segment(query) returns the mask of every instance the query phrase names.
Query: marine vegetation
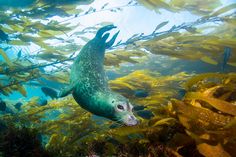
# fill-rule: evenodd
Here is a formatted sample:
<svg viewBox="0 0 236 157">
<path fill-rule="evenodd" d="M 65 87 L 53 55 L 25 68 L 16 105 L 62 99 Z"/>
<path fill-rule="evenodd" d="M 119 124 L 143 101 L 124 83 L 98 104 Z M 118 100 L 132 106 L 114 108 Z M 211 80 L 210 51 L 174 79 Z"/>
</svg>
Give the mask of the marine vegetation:
<svg viewBox="0 0 236 157">
<path fill-rule="evenodd" d="M 31 157 L 33 156 L 38 157 L 53 157 L 53 155 L 46 151 L 41 144 L 41 139 L 42 141 L 40 134 L 37 133 L 37 130 L 23 127 L 17 127 L 13 125 L 15 124 L 4 124 L 4 122 L 0 122 L 1 137 L 0 138 L 1 143 L 0 144 L 0 152 L 1 156 L 6 157 L 20 156 Z"/>
<path fill-rule="evenodd" d="M 222 5 L 223 1 L 217 0 L 131 0 L 114 7 L 111 2 L 102 2 L 101 6 L 94 6 L 95 0 L 36 0 L 22 1 L 18 4 L 15 0 L 7 1 L 0 0 L 0 156 L 45 156 L 55 157 L 102 156 L 157 157 L 161 156 L 168 157 L 233 157 L 236 153 L 236 56 L 236 34 L 235 30 L 236 20 L 236 3 Z M 107 86 L 118 95 L 127 98 L 133 106 L 132 111 L 139 121 L 139 125 L 129 126 L 95 115 L 80 107 L 82 103 L 74 99 L 69 91 L 67 97 L 59 98 L 57 93 L 70 85 L 71 65 L 86 44 L 93 39 L 99 29 L 115 25 L 112 21 L 104 21 L 87 25 L 80 19 L 98 15 L 103 13 L 114 17 L 130 8 L 141 8 L 161 17 L 164 11 L 173 16 L 182 13 L 195 18 L 187 22 L 173 24 L 168 17 L 164 20 L 152 19 L 157 21 L 153 29 L 146 33 L 140 32 L 125 37 L 108 46 L 104 58 L 104 79 L 108 80 Z M 41 94 L 32 92 L 37 89 Z M 109 37 L 106 33 L 103 38 Z M 86 85 L 81 83 L 80 88 Z"/>
<path fill-rule="evenodd" d="M 169 156 L 188 156 L 192 154 L 195 156 L 229 156 L 235 153 L 235 113 L 236 91 L 235 87 L 236 73 L 222 74 L 212 73 L 208 73 L 192 76 L 182 73 L 170 76 L 161 76 L 152 72 L 144 71 L 137 71 L 127 76 L 109 82 L 113 90 L 119 91 L 131 99 L 133 98 L 135 104 L 142 104 L 145 108 L 140 110 L 150 110 L 154 116 L 148 119 L 139 117 L 141 124 L 136 126 L 124 126 L 96 117 L 79 107 L 71 96 L 59 101 L 55 100 L 51 100 L 47 106 L 34 106 L 33 101 L 22 106 L 23 112 L 16 116 L 5 116 L 1 117 L 6 121 L 15 121 L 15 124 L 23 125 L 38 130 L 42 136 L 46 136 L 48 140 L 45 146 L 47 150 L 59 156 L 93 155 L 95 154 L 104 156 L 113 155 L 152 156 L 158 155 Z M 149 96 L 144 99 L 136 99 L 132 91 L 139 88 L 144 89 L 150 88 Z M 173 99 L 178 93 L 178 88 L 184 88 L 187 94 L 181 99 Z M 49 118 L 54 116 L 54 120 Z M 141 81 L 139 77 L 143 78 Z M 186 82 L 179 81 L 186 80 Z"/>
</svg>

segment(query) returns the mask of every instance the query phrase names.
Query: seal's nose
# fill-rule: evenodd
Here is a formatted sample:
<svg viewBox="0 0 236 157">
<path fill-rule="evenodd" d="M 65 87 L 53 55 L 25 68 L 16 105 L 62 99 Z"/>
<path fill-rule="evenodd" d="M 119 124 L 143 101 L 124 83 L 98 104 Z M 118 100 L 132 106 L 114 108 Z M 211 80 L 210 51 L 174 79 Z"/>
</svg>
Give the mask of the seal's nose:
<svg viewBox="0 0 236 157">
<path fill-rule="evenodd" d="M 136 119 L 132 114 L 130 117 L 131 120 L 136 120 Z"/>
<path fill-rule="evenodd" d="M 133 125 L 136 125 L 140 123 L 140 121 L 136 118 L 134 116 L 135 120 L 134 118 L 135 124 Z"/>
<path fill-rule="evenodd" d="M 133 115 L 129 115 L 128 118 L 128 122 L 129 124 L 127 125 L 134 126 L 132 125 L 137 125 L 139 123 L 138 119 L 134 116 Z"/>
</svg>

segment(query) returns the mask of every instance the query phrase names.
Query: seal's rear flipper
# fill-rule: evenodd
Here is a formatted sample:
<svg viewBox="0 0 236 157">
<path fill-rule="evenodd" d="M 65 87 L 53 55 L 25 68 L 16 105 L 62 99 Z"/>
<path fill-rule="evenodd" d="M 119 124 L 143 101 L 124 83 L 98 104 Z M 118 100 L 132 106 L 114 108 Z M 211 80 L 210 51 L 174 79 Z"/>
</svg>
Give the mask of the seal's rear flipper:
<svg viewBox="0 0 236 157">
<path fill-rule="evenodd" d="M 111 40 L 106 43 L 106 49 L 110 48 L 114 43 L 120 31 L 118 31 L 112 38 Z"/>
<path fill-rule="evenodd" d="M 102 38 L 103 34 L 108 31 L 117 27 L 112 24 L 110 25 L 108 25 L 103 27 L 98 30 L 96 34 L 96 38 Z"/>
<path fill-rule="evenodd" d="M 74 86 L 70 85 L 66 87 L 64 89 L 58 93 L 58 98 L 67 96 L 67 95 L 71 94 L 74 88 Z"/>
</svg>

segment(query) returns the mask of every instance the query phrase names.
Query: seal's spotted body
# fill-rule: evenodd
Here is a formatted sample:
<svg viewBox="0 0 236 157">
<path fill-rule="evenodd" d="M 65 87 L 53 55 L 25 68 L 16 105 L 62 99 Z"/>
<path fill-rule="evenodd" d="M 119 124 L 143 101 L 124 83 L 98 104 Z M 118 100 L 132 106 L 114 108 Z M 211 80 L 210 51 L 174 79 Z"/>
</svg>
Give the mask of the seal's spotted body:
<svg viewBox="0 0 236 157">
<path fill-rule="evenodd" d="M 119 32 L 115 34 L 109 42 L 105 42 L 109 36 L 109 32 L 104 35 L 104 33 L 116 27 L 112 25 L 108 25 L 100 29 L 97 33 L 94 39 L 88 42 L 82 49 L 74 62 L 72 66 L 70 80 L 70 86 L 60 93 L 60 96 L 65 96 L 71 92 L 72 92 L 74 98 L 80 106 L 89 111 L 97 115 L 105 117 L 123 123 L 127 125 L 133 125 L 137 124 L 137 120 L 134 116 L 132 112 L 132 106 L 126 98 L 112 91 L 111 90 L 108 85 L 108 80 L 106 77 L 103 64 L 104 62 L 105 49 L 110 47 L 114 42 Z"/>
</svg>

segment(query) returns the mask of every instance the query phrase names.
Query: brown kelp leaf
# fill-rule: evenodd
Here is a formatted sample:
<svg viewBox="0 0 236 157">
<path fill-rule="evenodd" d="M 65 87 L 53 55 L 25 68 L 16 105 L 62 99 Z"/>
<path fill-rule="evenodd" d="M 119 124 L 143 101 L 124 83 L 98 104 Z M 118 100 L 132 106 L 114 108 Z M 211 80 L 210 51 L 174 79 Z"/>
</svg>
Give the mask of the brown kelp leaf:
<svg viewBox="0 0 236 157">
<path fill-rule="evenodd" d="M 117 50 L 110 52 L 106 53 L 105 58 L 105 65 L 108 66 L 118 66 L 123 63 L 131 63 L 133 64 L 138 63 L 143 56 L 146 56 L 145 52 L 140 50 Z"/>
<path fill-rule="evenodd" d="M 218 10 L 212 13 L 210 16 L 217 16 L 231 10 L 236 8 L 236 3 L 234 3 L 229 5 L 228 5 L 222 8 L 221 8 Z"/>
<path fill-rule="evenodd" d="M 227 129 L 235 127 L 236 129 L 236 116 L 231 122 L 227 124 L 224 128 Z"/>
<path fill-rule="evenodd" d="M 205 79 L 214 78 L 223 78 L 227 76 L 225 74 L 213 73 L 202 73 L 204 74 L 200 74 L 193 77 L 186 82 L 185 81 L 184 87 L 188 90 L 193 86 L 197 84 L 197 82 L 201 81 Z"/>
<path fill-rule="evenodd" d="M 221 5 L 221 4 L 220 0 L 206 0 L 208 1 L 202 0 L 193 1 L 189 0 L 171 0 L 170 3 L 171 7 L 172 7 L 179 11 L 184 10 L 186 10 L 194 14 L 200 15 L 204 15 L 208 14 L 214 10 L 216 8 Z"/>
<path fill-rule="evenodd" d="M 170 11 L 174 11 L 174 8 L 170 8 L 172 7 L 166 2 L 162 0 L 138 0 L 138 2 L 145 6 L 145 7 L 149 9 L 154 10 L 157 12 L 159 12 L 159 9 L 163 9 L 162 8 Z"/>
<path fill-rule="evenodd" d="M 8 87 L 10 88 L 4 88 L 4 92 L 8 91 L 6 90 L 14 91 L 14 90 L 19 92 L 24 96 L 25 96 L 26 98 L 27 94 L 26 90 L 23 85 L 18 84 L 14 84 L 10 86 Z"/>
<path fill-rule="evenodd" d="M 179 115 L 178 116 L 179 120 L 182 125 L 187 129 L 191 129 L 192 127 L 191 123 L 191 119 L 188 119 L 190 118 L 185 116 Z M 196 120 L 196 122 L 197 122 L 197 121 Z"/>
<path fill-rule="evenodd" d="M 177 132 L 173 137 L 170 142 L 167 143 L 172 147 L 177 147 L 177 149 L 182 148 L 184 146 L 186 146 L 194 142 L 192 138 L 187 135 L 183 133 L 179 133 Z"/>
<path fill-rule="evenodd" d="M 9 87 L 7 87 L 3 89 L 1 88 L 3 87 L 5 86 L 1 84 L 0 85 L 0 89 L 1 89 L 0 92 L 2 94 L 6 96 L 10 96 L 8 95 L 11 94 L 13 90 Z"/>
<path fill-rule="evenodd" d="M 131 134 L 140 133 L 147 132 L 145 131 L 151 130 L 151 128 L 147 128 L 139 126 L 135 126 L 129 127 L 131 126 L 125 126 L 127 127 L 122 127 L 115 129 L 111 130 L 111 133 L 117 135 L 122 136 L 126 136 Z"/>
<path fill-rule="evenodd" d="M 0 54 L 4 59 L 8 65 L 8 66 L 12 66 L 13 64 L 10 59 L 4 51 L 0 48 Z"/>
<path fill-rule="evenodd" d="M 55 73 L 54 75 L 47 75 L 43 74 L 42 77 L 48 80 L 54 81 L 62 83 L 68 84 L 69 80 L 69 79 L 68 75 L 64 74 Z"/>
<path fill-rule="evenodd" d="M 163 27 L 169 23 L 169 21 L 165 21 L 161 23 L 156 26 L 155 31 L 156 31 Z"/>
<path fill-rule="evenodd" d="M 47 143 L 46 147 L 50 147 L 49 146 L 54 144 L 56 145 L 58 142 L 58 140 L 60 136 L 57 134 L 52 134 L 50 138 L 48 143 Z"/>
<path fill-rule="evenodd" d="M 208 143 L 200 143 L 202 144 L 198 144 L 197 147 L 198 151 L 203 155 L 206 157 L 231 157 L 231 155 L 228 155 L 230 154 L 226 152 L 220 143 L 219 143 L 216 145 L 215 146 L 207 144 Z"/>
<path fill-rule="evenodd" d="M 233 120 L 233 117 L 219 114 L 207 109 L 193 106 L 189 104 L 187 104 L 181 101 L 174 99 L 172 99 L 171 102 L 172 102 L 173 110 L 177 115 L 184 126 L 189 129 L 193 128 L 196 131 L 203 129 L 212 130 L 218 129 L 225 126 L 226 125 Z"/>
<path fill-rule="evenodd" d="M 186 132 L 190 137 L 194 139 L 197 145 L 197 148 L 199 152 L 200 153 L 206 157 L 231 157 L 224 149 L 221 144 L 222 143 L 218 143 L 217 145 L 211 145 L 207 143 L 206 144 L 207 140 L 204 140 L 204 137 L 203 139 L 199 136 L 195 134 L 194 133 L 187 130 L 186 131 Z"/>
<path fill-rule="evenodd" d="M 26 97 L 27 95 L 26 89 L 22 86 L 24 85 L 19 85 L 18 83 L 17 87 L 18 91 L 24 96 Z"/>
<path fill-rule="evenodd" d="M 156 122 L 155 123 L 153 126 L 153 127 L 163 125 L 168 125 L 172 122 L 170 121 L 174 121 L 177 119 L 171 118 L 165 118 L 163 119 L 162 119 Z"/>
<path fill-rule="evenodd" d="M 230 62 L 227 63 L 227 64 L 232 66 L 236 66 L 236 63 Z"/>
<path fill-rule="evenodd" d="M 20 40 L 11 40 L 9 43 L 12 45 L 25 46 L 29 46 L 30 44 L 31 43 L 24 42 Z"/>
<path fill-rule="evenodd" d="M 213 95 L 218 89 L 224 87 L 222 86 L 218 85 L 220 86 L 215 86 L 207 89 L 203 92 L 205 96 L 209 97 L 213 97 Z"/>
<path fill-rule="evenodd" d="M 208 97 L 203 94 L 199 92 L 190 92 L 185 95 L 185 99 L 191 99 L 189 100 L 194 99 L 201 100 L 206 102 L 215 108 L 225 113 L 227 113 L 231 115 L 236 116 L 236 106 L 228 102 L 218 99 L 212 97 Z"/>
<path fill-rule="evenodd" d="M 45 53 L 41 53 L 35 56 L 37 57 L 37 58 L 50 61 L 54 59 L 57 60 L 63 60 L 68 58 L 63 55 L 58 55 L 58 54 L 43 52 Z"/>
<path fill-rule="evenodd" d="M 213 65 L 217 65 L 218 64 L 217 61 L 216 61 L 211 58 L 207 56 L 205 56 L 201 58 L 202 61 Z"/>
</svg>

